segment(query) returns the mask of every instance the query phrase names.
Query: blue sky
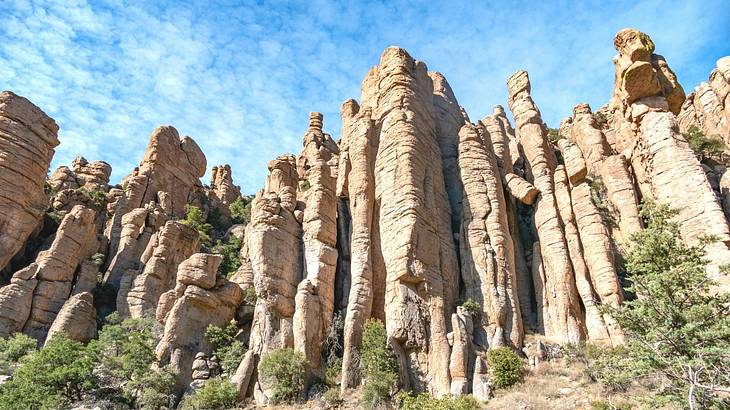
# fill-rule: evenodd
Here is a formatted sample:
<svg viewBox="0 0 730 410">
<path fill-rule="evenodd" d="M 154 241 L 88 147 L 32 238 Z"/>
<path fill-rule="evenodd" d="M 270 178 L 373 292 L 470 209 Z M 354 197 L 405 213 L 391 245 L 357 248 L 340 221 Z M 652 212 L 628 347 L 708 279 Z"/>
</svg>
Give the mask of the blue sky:
<svg viewBox="0 0 730 410">
<path fill-rule="evenodd" d="M 254 193 L 264 182 L 267 161 L 280 153 L 300 151 L 309 111 L 324 112 L 326 130 L 339 139 L 339 106 L 346 98 L 359 98 L 359 86 L 368 68 L 376 64 L 384 47 L 398 45 L 446 76 L 461 104 L 474 120 L 490 112 L 494 104 L 506 104 L 506 78 L 519 68 L 530 71 L 534 96 L 548 125 L 555 126 L 580 102 L 589 102 L 595 109 L 609 99 L 613 80 L 613 35 L 623 27 L 632 26 L 649 33 L 687 91 L 707 78 L 717 59 L 730 53 L 730 8 L 727 1 L 700 1 L 498 2 L 454 1 L 394 2 L 329 2 L 314 0 L 299 2 L 235 1 L 168 1 L 0 0 L 0 87 L 28 97 L 59 123 L 61 142 L 51 167 L 69 163 L 78 153 L 90 160 L 102 159 L 113 165 L 113 182 L 130 172 L 141 158 L 152 130 L 159 125 L 172 124 L 184 135 L 191 135 L 206 152 L 209 168 L 216 164 L 231 163 L 235 182 L 247 193 Z"/>
</svg>

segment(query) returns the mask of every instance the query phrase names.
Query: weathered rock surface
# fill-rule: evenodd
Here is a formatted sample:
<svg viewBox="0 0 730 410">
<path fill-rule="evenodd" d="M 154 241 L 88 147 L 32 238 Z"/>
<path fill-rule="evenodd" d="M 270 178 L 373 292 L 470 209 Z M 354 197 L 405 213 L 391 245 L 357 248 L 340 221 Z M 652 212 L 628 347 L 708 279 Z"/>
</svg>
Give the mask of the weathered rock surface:
<svg viewBox="0 0 730 410">
<path fill-rule="evenodd" d="M 718 60 L 715 68 L 710 75 L 708 82 L 704 82 L 697 86 L 687 97 L 677 118 L 680 129 L 685 133 L 690 127 L 694 126 L 701 130 L 708 136 L 720 136 L 726 143 L 730 143 L 730 55 Z"/>
<path fill-rule="evenodd" d="M 192 366 L 196 354 L 207 347 L 204 337 L 205 329 L 210 325 L 223 326 L 233 319 L 237 307 L 243 299 L 243 293 L 238 285 L 216 274 L 222 259 L 221 255 L 196 253 L 181 263 L 178 269 L 178 280 L 175 289 L 166 292 L 164 304 L 171 307 L 161 320 L 164 324 L 164 334 L 156 349 L 157 357 L 163 365 L 169 365 L 176 379 L 176 392 L 181 395 L 193 379 Z"/>
<path fill-rule="evenodd" d="M 47 199 L 44 189 L 45 176 L 54 153 L 54 148 L 60 143 L 57 137 L 58 127 L 54 121 L 28 100 L 9 91 L 3 91 L 0 95 L 0 184 L 2 188 L 0 192 L 0 269 L 3 269 L 13 256 L 20 251 L 26 240 L 40 222 L 47 205 Z"/>
<path fill-rule="evenodd" d="M 96 316 L 96 310 L 93 304 L 93 295 L 89 292 L 83 292 L 74 295 L 69 298 L 58 313 L 49 330 L 46 342 L 52 338 L 55 333 L 63 333 L 71 339 L 86 343 L 95 337 L 97 329 Z"/>
</svg>

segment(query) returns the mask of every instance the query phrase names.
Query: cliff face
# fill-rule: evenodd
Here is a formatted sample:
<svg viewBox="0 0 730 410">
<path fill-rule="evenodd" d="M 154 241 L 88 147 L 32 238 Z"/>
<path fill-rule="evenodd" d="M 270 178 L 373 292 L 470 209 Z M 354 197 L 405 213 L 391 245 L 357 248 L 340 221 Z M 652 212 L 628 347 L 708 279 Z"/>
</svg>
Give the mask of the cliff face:
<svg viewBox="0 0 730 410">
<path fill-rule="evenodd" d="M 624 343 L 624 332 L 599 306 L 623 304 L 622 261 L 631 235 L 644 228 L 638 205 L 647 198 L 676 207 L 684 241 L 693 245 L 710 234 L 709 267 L 724 291 L 730 290 L 730 280 L 717 268 L 730 261 L 730 175 L 722 164 L 698 160 L 682 133 L 693 127 L 730 142 L 730 57 L 721 58 L 708 80 L 687 96 L 648 35 L 627 28 L 616 35 L 615 82 L 611 103 L 595 112 L 586 104 L 578 104 L 560 126 L 558 140 L 553 139 L 532 96 L 528 72 L 518 71 L 506 81 L 514 126 L 501 106 L 482 119 L 472 123 L 445 78 L 399 48 L 390 46 L 363 79 L 360 103 L 350 99 L 341 106 L 342 131 L 338 142 L 324 131 L 322 114 L 311 112 L 300 155 L 282 155 L 269 162 L 266 183 L 251 201 L 250 223 L 233 229 L 230 205 L 242 198 L 229 165 L 214 166 L 210 188 L 199 183 L 208 163 L 197 144 L 167 125 L 154 131 L 141 164 L 117 186 L 109 187 L 110 165 L 80 158 L 44 179 L 57 140 L 55 123 L 28 101 L 9 92 L 0 93 L 0 207 L 0 263 L 6 282 L 0 290 L 0 337 L 21 331 L 42 341 L 61 331 L 85 342 L 96 334 L 95 319 L 116 310 L 123 317 L 154 316 L 165 328 L 156 352 L 159 360 L 174 370 L 179 394 L 190 385 L 199 358 L 212 353 L 202 334 L 208 325 L 223 325 L 235 318 L 249 349 L 233 378 L 241 396 L 251 394 L 260 405 L 270 402 L 274 387 L 256 371 L 259 362 L 276 349 L 294 348 L 306 356 L 308 383 L 322 376 L 330 354 L 342 357 L 341 389 L 359 386 L 358 359 L 366 320 L 382 319 L 400 370 L 400 387 L 439 395 L 472 393 L 485 398 L 489 389 L 483 352 L 503 345 L 521 351 L 526 332 L 555 343 L 587 341 L 611 345 Z M 213 239 L 242 238 L 238 271 L 228 279 L 222 269 L 224 259 L 196 225 L 185 219 L 187 205 L 198 207 L 204 220 L 217 220 Z M 479 307 L 473 312 L 460 305 L 470 298 Z"/>
</svg>

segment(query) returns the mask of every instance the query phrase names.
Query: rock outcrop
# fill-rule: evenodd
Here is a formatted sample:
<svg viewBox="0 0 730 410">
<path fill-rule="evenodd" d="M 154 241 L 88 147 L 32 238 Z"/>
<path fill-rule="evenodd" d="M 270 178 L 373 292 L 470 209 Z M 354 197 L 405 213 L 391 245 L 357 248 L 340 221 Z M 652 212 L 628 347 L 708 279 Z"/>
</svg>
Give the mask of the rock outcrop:
<svg viewBox="0 0 730 410">
<path fill-rule="evenodd" d="M 47 199 L 44 189 L 44 182 L 49 165 L 54 153 L 54 149 L 59 143 L 57 136 L 58 128 L 55 121 L 25 98 L 5 90 L 0 95 L 0 184 L 2 188 L 0 192 L 0 269 L 4 268 L 13 256 L 20 251 L 26 240 L 40 222 L 47 205 Z"/>
<path fill-rule="evenodd" d="M 685 132 L 694 126 L 701 130 L 708 136 L 719 136 L 728 144 L 730 144 L 730 55 L 718 60 L 715 68 L 710 75 L 708 82 L 704 82 L 697 86 L 693 92 L 688 95 L 677 118 L 680 129 Z"/>
</svg>

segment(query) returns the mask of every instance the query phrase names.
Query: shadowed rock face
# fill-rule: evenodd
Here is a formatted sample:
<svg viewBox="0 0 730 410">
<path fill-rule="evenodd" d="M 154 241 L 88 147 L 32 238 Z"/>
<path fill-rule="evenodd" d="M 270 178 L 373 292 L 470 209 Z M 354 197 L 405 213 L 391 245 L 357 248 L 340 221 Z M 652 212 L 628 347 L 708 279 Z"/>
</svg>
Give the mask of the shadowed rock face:
<svg viewBox="0 0 730 410">
<path fill-rule="evenodd" d="M 0 192 L 0 269 L 4 268 L 13 256 L 21 250 L 26 240 L 40 222 L 48 201 L 44 189 L 45 176 L 54 153 L 54 148 L 60 143 L 57 137 L 58 127 L 54 121 L 28 100 L 9 91 L 5 91 L 0 94 L 0 184 L 2 188 Z"/>
<path fill-rule="evenodd" d="M 224 256 L 201 252 L 199 233 L 181 220 L 190 204 L 227 226 L 230 221 L 229 205 L 241 197 L 228 165 L 213 167 L 210 188 L 200 184 L 207 160 L 194 141 L 168 126 L 154 130 L 141 164 L 117 186 L 109 187 L 110 167 L 102 161 L 89 162 L 80 156 L 68 167 L 59 167 L 47 180 L 52 199 L 44 193 L 44 178 L 57 140 L 55 123 L 26 100 L 6 91 L 0 96 L 0 267 L 13 276 L 0 290 L 0 337 L 21 331 L 43 341 L 61 331 L 86 342 L 96 334 L 96 318 L 116 308 L 122 317 L 155 316 L 165 329 L 156 350 L 157 358 L 174 372 L 178 396 L 216 374 L 217 365 L 204 334 L 207 326 L 239 321 L 239 338 L 250 348 L 231 377 L 241 399 L 251 394 L 258 404 L 268 404 L 276 387 L 256 370 L 260 361 L 277 348 L 294 348 L 307 357 L 307 386 L 323 375 L 328 354 L 342 355 L 341 390 L 360 386 L 359 358 L 365 322 L 373 317 L 386 323 L 387 342 L 398 360 L 400 387 L 439 395 L 471 393 L 484 400 L 491 394 L 485 352 L 501 345 L 522 351 L 525 332 L 536 334 L 535 352 L 525 349 L 533 365 L 546 357 L 544 341 L 561 343 L 587 341 L 615 346 L 624 343 L 624 332 L 598 306 L 618 306 L 624 301 L 619 274 L 632 235 L 643 228 L 637 205 L 648 197 L 678 209 L 683 239 L 692 245 L 708 234 L 718 239 L 708 246 L 709 269 L 726 292 L 730 283 L 717 269 L 729 260 L 730 177 L 723 166 L 699 161 L 680 132 L 695 126 L 710 135 L 717 133 L 729 143 L 730 59 L 722 57 L 708 80 L 687 97 L 649 36 L 629 28 L 616 34 L 616 80 L 610 103 L 594 112 L 587 104 L 578 104 L 561 124 L 558 141 L 549 139 L 526 72 L 518 71 L 506 81 L 515 128 L 501 106 L 472 124 L 444 77 L 396 46 L 387 48 L 362 82 L 361 101 L 347 100 L 341 106 L 342 132 L 338 142 L 324 131 L 322 113 L 310 113 L 300 155 L 282 155 L 269 162 L 267 180 L 252 202 L 250 224 L 229 229 L 227 234 L 243 238 L 239 269 L 230 280 L 218 274 Z M 117 297 L 93 301 L 99 269 Z M 39 226 L 45 209 L 60 221 Z"/>
</svg>

